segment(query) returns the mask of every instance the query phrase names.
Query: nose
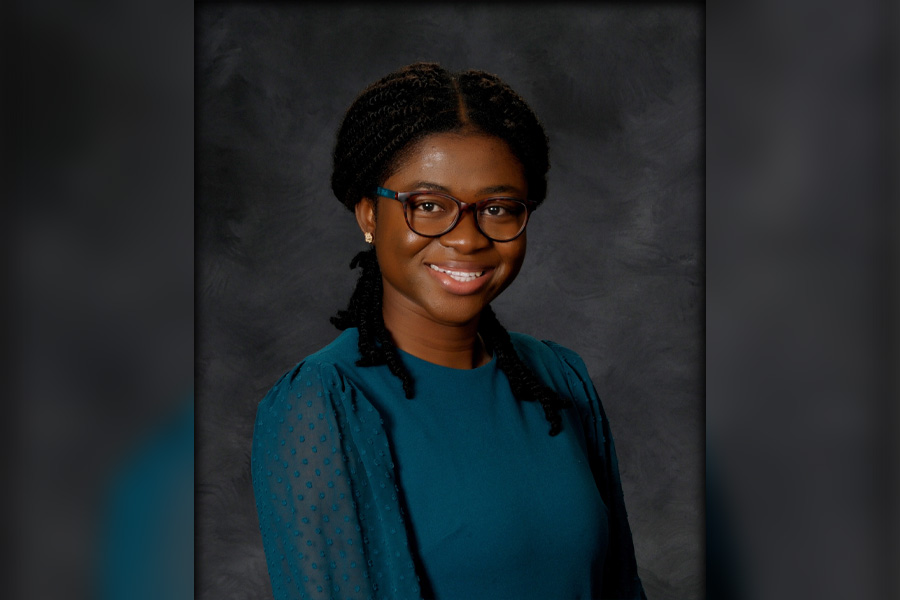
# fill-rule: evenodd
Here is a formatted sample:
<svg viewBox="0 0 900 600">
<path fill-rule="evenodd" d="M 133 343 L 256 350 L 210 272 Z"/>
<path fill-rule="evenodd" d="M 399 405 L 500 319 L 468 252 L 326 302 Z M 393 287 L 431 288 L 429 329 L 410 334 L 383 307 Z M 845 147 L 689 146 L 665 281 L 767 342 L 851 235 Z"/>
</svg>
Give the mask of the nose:
<svg viewBox="0 0 900 600">
<path fill-rule="evenodd" d="M 456 224 L 451 230 L 440 237 L 441 244 L 447 247 L 451 247 L 462 253 L 471 253 L 486 247 L 490 245 L 491 241 L 479 230 L 476 220 L 475 205 L 469 205 L 464 207 Z"/>
</svg>

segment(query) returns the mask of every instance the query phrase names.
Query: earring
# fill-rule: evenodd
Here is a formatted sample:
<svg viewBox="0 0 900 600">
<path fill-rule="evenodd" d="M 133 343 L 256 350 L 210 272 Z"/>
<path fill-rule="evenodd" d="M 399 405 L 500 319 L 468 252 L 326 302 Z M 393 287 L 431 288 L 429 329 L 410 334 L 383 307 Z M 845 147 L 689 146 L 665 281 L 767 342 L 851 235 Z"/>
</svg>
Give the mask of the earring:
<svg viewBox="0 0 900 600">
<path fill-rule="evenodd" d="M 365 232 L 364 239 L 365 237 L 365 242 L 369 244 L 372 244 L 373 240 L 373 234 L 369 232 Z"/>
</svg>

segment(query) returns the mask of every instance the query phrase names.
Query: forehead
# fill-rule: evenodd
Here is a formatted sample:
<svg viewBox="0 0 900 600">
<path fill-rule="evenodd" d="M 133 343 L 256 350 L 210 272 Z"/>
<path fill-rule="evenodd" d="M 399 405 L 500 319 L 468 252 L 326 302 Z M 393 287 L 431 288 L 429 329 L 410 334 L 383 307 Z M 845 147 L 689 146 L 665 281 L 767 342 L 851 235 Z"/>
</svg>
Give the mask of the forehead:
<svg viewBox="0 0 900 600">
<path fill-rule="evenodd" d="M 472 192 L 491 187 L 508 187 L 525 194 L 527 190 L 524 168 L 503 139 L 480 133 L 439 133 L 429 135 L 415 142 L 404 151 L 399 163 L 387 180 L 393 184 L 406 189 L 417 184 L 431 183 L 459 193 Z"/>
</svg>

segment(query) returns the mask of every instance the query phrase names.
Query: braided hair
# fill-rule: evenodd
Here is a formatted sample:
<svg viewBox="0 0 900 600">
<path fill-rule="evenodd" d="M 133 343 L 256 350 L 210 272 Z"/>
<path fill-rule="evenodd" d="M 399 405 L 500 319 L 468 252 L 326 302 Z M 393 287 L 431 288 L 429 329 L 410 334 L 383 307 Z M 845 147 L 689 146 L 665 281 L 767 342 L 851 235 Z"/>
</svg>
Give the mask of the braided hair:
<svg viewBox="0 0 900 600">
<path fill-rule="evenodd" d="M 414 143 L 431 134 L 473 130 L 503 139 L 524 168 L 529 199 L 539 205 L 547 194 L 546 174 L 549 168 L 548 142 L 543 128 L 533 111 L 516 92 L 494 75 L 474 70 L 453 74 L 433 63 L 415 63 L 386 76 L 365 89 L 349 108 L 339 129 L 333 155 L 332 189 L 336 197 L 351 211 L 396 169 Z M 401 382 L 406 398 L 414 397 L 414 382 L 401 361 L 395 345 L 384 323 L 382 309 L 383 283 L 374 248 L 357 254 L 350 264 L 351 270 L 361 266 L 361 273 L 347 308 L 330 319 L 339 330 L 357 326 L 359 333 L 359 366 L 385 365 Z M 478 332 L 508 378 L 513 394 L 519 401 L 539 401 L 550 424 L 550 435 L 557 435 L 562 429 L 560 410 L 572 403 L 544 385 L 516 353 L 508 334 L 488 305 L 480 315 Z"/>
</svg>

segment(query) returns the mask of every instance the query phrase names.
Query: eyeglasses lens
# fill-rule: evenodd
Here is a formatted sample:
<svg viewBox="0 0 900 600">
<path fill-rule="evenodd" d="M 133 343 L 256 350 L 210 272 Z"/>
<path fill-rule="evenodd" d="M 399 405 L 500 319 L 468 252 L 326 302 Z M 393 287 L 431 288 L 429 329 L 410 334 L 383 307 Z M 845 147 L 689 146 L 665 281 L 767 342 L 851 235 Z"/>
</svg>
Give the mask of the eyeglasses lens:
<svg viewBox="0 0 900 600">
<path fill-rule="evenodd" d="M 413 231 L 421 235 L 430 236 L 442 235 L 451 229 L 456 221 L 460 209 L 456 201 L 449 197 L 433 194 L 415 194 L 407 200 L 407 220 Z M 525 204 L 514 199 L 496 198 L 480 202 L 475 210 L 479 227 L 486 236 L 497 241 L 508 241 L 519 235 L 527 222 L 528 212 Z"/>
</svg>

